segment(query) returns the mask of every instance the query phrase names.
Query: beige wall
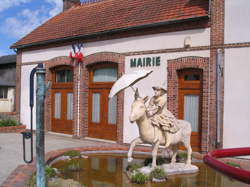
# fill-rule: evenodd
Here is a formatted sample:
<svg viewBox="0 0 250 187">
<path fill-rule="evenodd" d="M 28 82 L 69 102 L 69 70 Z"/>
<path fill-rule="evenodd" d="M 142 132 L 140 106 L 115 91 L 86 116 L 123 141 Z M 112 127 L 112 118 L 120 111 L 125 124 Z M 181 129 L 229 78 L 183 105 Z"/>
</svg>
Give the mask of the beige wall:
<svg viewBox="0 0 250 187">
<path fill-rule="evenodd" d="M 250 42 L 250 16 L 249 12 L 250 2 L 249 0 L 225 0 L 225 43 L 233 43 L 246 42 Z"/>
<path fill-rule="evenodd" d="M 250 134 L 249 136 L 250 128 L 250 85 L 249 87 L 250 79 L 250 65 L 249 61 L 250 57 L 250 48 L 237 48 L 233 49 L 225 49 L 225 73 L 224 108 L 224 119 L 223 142 L 223 147 L 225 148 L 250 146 Z"/>
</svg>

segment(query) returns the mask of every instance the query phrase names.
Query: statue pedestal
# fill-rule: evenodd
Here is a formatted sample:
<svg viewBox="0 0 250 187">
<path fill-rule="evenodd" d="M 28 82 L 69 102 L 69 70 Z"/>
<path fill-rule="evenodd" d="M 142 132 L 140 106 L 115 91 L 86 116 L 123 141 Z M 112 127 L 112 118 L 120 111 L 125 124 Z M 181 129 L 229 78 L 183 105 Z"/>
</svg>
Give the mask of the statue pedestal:
<svg viewBox="0 0 250 187">
<path fill-rule="evenodd" d="M 194 165 L 190 165 L 188 166 L 184 163 L 176 163 L 174 164 L 164 164 L 157 167 L 163 168 L 164 170 L 167 174 L 168 175 L 185 174 L 189 174 L 196 173 L 200 170 L 199 169 L 198 167 Z M 149 166 L 147 166 L 139 169 L 139 171 L 147 175 L 149 175 L 153 168 Z"/>
</svg>

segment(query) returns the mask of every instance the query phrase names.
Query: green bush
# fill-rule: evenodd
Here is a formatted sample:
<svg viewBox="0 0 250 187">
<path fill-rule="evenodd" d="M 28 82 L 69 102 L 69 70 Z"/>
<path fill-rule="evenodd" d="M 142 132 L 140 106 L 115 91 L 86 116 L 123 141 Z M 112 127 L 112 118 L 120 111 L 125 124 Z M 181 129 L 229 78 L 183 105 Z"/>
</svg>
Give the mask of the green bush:
<svg viewBox="0 0 250 187">
<path fill-rule="evenodd" d="M 163 164 L 170 163 L 170 159 L 161 157 L 157 157 L 156 162 L 157 165 L 162 165 Z M 152 162 L 152 158 L 146 158 L 144 161 L 144 166 L 147 166 L 151 164 Z"/>
<path fill-rule="evenodd" d="M 177 162 L 181 162 L 182 161 L 187 160 L 187 152 L 185 152 L 181 151 L 183 152 L 178 152 L 176 158 Z"/>
<path fill-rule="evenodd" d="M 151 180 L 152 178 L 161 179 L 165 179 L 166 178 L 166 174 L 164 170 L 161 168 L 155 168 L 155 169 L 151 171 L 150 176 Z"/>
<path fill-rule="evenodd" d="M 50 178 L 52 178 L 56 176 L 56 172 L 55 169 L 50 167 L 51 166 L 46 166 L 45 171 L 45 178 L 46 182 L 45 180 L 46 184 L 47 184 Z M 27 183 L 26 187 L 36 187 L 36 174 L 37 173 L 33 174 Z"/>
<path fill-rule="evenodd" d="M 56 172 L 55 169 L 48 166 L 45 168 L 45 175 L 46 179 L 55 177 L 56 176 Z"/>
<path fill-rule="evenodd" d="M 68 151 L 64 153 L 64 156 L 69 156 L 71 158 L 77 157 L 81 157 L 81 155 L 80 151 L 72 150 L 70 151 Z"/>
<path fill-rule="evenodd" d="M 138 169 L 142 167 L 141 165 L 137 163 L 132 163 L 134 164 L 130 164 L 126 167 L 126 171 L 128 171 L 133 172 L 133 171 Z"/>
<path fill-rule="evenodd" d="M 142 173 L 137 172 L 136 174 L 132 175 L 131 180 L 133 183 L 140 184 L 145 184 L 149 179 L 150 178 L 146 175 Z"/>
<path fill-rule="evenodd" d="M 15 126 L 17 126 L 18 123 L 16 123 L 18 122 L 12 119 L 2 119 L 4 120 L 0 120 L 0 127 Z"/>
</svg>

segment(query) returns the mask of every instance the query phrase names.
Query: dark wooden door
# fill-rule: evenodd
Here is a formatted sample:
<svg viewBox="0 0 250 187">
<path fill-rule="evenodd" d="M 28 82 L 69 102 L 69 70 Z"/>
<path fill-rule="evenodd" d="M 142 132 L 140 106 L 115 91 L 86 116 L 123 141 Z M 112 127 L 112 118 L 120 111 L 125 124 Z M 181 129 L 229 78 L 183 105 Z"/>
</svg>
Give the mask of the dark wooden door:
<svg viewBox="0 0 250 187">
<path fill-rule="evenodd" d="M 117 140 L 117 98 L 116 96 L 109 100 L 108 97 L 111 88 L 114 82 L 117 78 L 117 73 L 116 68 L 108 65 L 105 65 L 100 67 L 100 66 L 96 69 L 92 69 L 90 72 L 89 95 L 88 120 L 89 118 L 88 127 L 88 136 L 90 137 L 111 140 Z M 114 77 L 110 79 L 110 76 Z M 94 77 L 98 77 L 95 79 Z"/>
<path fill-rule="evenodd" d="M 179 93 L 178 91 L 179 99 L 179 107 L 178 117 L 179 119 L 183 119 L 188 121 L 191 123 L 192 129 L 191 144 L 193 151 L 200 151 L 201 143 L 201 136 L 202 106 L 202 71 L 193 69 L 187 69 L 179 72 Z"/>
<path fill-rule="evenodd" d="M 73 89 L 73 77 L 72 68 L 62 67 L 55 70 L 54 73 L 51 92 L 51 103 L 52 101 L 51 110 L 52 111 L 51 122 L 52 122 L 51 129 L 54 132 L 68 134 L 72 134 L 73 132 L 73 96 L 74 98 Z"/>
<path fill-rule="evenodd" d="M 89 109 L 89 136 L 92 137 L 96 138 L 112 140 L 116 140 L 117 138 L 117 128 L 116 119 L 115 121 L 109 120 L 110 102 L 108 99 L 108 97 L 110 89 L 108 88 L 102 88 L 104 89 L 98 88 L 100 89 L 90 89 L 89 92 L 89 104 L 90 102 Z M 112 98 L 116 100 L 116 97 Z"/>
</svg>

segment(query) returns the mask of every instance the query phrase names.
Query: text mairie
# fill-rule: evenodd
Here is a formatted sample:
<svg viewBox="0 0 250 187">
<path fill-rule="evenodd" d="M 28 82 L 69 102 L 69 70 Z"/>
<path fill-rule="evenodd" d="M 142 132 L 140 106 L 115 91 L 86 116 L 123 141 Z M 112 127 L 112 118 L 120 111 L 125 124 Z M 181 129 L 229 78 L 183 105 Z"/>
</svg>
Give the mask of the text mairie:
<svg viewBox="0 0 250 187">
<path fill-rule="evenodd" d="M 151 57 L 135 58 L 131 58 L 130 61 L 130 66 L 131 68 L 142 67 L 147 67 L 160 66 L 161 59 L 159 55 L 158 57 Z"/>
</svg>

